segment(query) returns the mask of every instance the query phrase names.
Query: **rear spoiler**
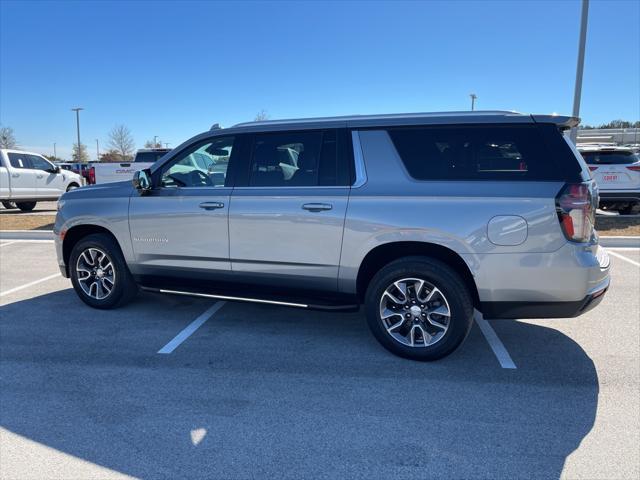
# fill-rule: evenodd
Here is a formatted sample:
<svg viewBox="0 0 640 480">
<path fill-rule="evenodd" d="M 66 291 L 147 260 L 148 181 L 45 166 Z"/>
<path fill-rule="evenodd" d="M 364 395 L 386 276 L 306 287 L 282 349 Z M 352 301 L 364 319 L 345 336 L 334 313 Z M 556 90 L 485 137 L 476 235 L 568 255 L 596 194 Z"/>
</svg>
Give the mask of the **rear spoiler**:
<svg viewBox="0 0 640 480">
<path fill-rule="evenodd" d="M 553 115 L 531 115 L 532 119 L 537 123 L 549 123 L 554 124 L 562 131 L 570 129 L 576 127 L 580 124 L 581 119 L 578 117 L 567 116 Z"/>
</svg>

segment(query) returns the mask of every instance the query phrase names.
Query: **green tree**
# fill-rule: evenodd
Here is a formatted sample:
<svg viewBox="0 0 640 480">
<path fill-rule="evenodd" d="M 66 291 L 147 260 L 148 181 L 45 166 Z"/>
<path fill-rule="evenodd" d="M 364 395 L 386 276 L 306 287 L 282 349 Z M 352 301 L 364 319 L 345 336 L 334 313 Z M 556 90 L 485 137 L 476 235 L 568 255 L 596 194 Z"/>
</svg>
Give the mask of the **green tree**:
<svg viewBox="0 0 640 480">
<path fill-rule="evenodd" d="M 80 163 L 87 163 L 90 159 L 88 154 L 86 145 L 80 143 L 80 149 L 78 149 L 78 144 L 74 142 L 72 152 L 72 161 Z"/>
</svg>

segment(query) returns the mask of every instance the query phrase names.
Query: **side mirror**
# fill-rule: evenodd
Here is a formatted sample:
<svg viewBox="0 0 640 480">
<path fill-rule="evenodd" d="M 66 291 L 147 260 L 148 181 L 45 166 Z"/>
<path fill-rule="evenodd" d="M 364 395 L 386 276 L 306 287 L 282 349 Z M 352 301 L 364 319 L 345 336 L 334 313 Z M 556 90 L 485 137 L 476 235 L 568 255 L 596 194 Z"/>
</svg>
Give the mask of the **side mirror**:
<svg viewBox="0 0 640 480">
<path fill-rule="evenodd" d="M 61 168 L 58 166 L 53 166 L 46 170 L 46 171 L 53 174 L 57 174 L 61 172 Z"/>
<path fill-rule="evenodd" d="M 140 192 L 140 195 L 145 195 L 149 193 L 152 188 L 151 171 L 148 169 L 144 169 L 135 172 L 132 182 L 134 187 Z"/>
</svg>

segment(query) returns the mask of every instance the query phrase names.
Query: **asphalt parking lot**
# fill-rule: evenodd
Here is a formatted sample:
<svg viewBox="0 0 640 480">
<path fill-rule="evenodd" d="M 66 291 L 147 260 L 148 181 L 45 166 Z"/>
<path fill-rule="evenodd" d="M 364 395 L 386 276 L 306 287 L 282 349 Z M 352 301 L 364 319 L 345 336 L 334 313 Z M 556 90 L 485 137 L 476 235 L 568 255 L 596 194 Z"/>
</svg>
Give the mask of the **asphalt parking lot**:
<svg viewBox="0 0 640 480">
<path fill-rule="evenodd" d="M 397 358 L 385 351 L 371 336 L 360 313 L 327 313 L 253 304 L 217 303 L 194 298 L 141 294 L 135 302 L 119 310 L 97 311 L 84 306 L 58 271 L 51 241 L 0 240 L 0 477 L 4 479 L 131 478 L 543 478 L 639 478 L 640 465 L 640 249 L 612 249 L 612 287 L 600 307 L 577 319 L 486 322 L 495 339 L 475 325 L 463 348 L 437 363 L 419 363 Z"/>
</svg>

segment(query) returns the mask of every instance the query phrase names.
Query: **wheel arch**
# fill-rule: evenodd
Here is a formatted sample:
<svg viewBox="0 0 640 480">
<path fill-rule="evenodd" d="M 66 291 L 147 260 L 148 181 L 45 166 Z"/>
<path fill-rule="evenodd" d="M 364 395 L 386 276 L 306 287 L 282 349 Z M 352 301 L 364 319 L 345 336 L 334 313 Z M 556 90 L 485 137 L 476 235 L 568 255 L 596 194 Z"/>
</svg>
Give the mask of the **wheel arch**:
<svg viewBox="0 0 640 480">
<path fill-rule="evenodd" d="M 69 273 L 69 261 L 71 252 L 76 244 L 85 237 L 92 234 L 105 234 L 110 236 L 114 241 L 122 254 L 122 247 L 118 241 L 116 236 L 108 229 L 103 226 L 92 224 L 81 224 L 68 229 L 65 233 L 62 247 L 64 263 L 67 271 L 67 276 Z"/>
<path fill-rule="evenodd" d="M 449 248 L 433 243 L 414 241 L 402 241 L 382 244 L 369 251 L 362 261 L 359 268 L 356 283 L 358 300 L 363 301 L 368 284 L 377 271 L 389 263 L 398 259 L 411 256 L 427 256 L 445 263 L 459 274 L 472 295 L 473 301 L 476 308 L 480 305 L 478 290 L 473 274 L 464 259 L 457 253 Z"/>
</svg>

